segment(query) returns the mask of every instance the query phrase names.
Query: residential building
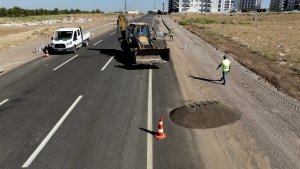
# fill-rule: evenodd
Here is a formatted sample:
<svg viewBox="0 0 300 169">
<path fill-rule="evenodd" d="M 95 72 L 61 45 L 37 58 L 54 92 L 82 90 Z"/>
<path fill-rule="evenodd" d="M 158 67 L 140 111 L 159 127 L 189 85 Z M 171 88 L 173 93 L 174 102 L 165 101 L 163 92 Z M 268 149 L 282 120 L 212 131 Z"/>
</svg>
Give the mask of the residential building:
<svg viewBox="0 0 300 169">
<path fill-rule="evenodd" d="M 255 11 L 261 8 L 261 4 L 262 0 L 240 0 L 239 5 L 239 9 L 242 10 L 250 10 Z"/>
<path fill-rule="evenodd" d="M 285 11 L 300 10 L 300 0 L 271 0 L 270 3 L 270 10 L 273 11 Z"/>
<path fill-rule="evenodd" d="M 135 9 L 130 9 L 126 11 L 128 12 L 126 13 L 131 14 L 139 14 L 139 11 Z"/>
<path fill-rule="evenodd" d="M 169 12 L 184 12 L 201 13 L 205 13 L 209 12 L 210 13 L 223 12 L 230 11 L 234 9 L 234 0 L 169 0 Z"/>
<path fill-rule="evenodd" d="M 294 10 L 299 10 L 300 12 L 300 0 L 296 0 L 295 3 Z"/>
</svg>

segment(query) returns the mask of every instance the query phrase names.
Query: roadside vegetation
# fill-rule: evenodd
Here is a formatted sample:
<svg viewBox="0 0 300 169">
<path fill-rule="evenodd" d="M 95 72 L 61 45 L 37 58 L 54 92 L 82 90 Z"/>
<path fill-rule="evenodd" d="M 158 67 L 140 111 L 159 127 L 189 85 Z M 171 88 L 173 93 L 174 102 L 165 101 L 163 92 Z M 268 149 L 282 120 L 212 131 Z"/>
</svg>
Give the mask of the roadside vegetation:
<svg viewBox="0 0 300 169">
<path fill-rule="evenodd" d="M 82 11 L 79 9 L 72 9 L 70 10 L 66 9 L 60 10 L 57 8 L 56 8 L 52 10 L 42 9 L 44 8 L 36 9 L 22 9 L 21 7 L 15 6 L 12 8 L 3 8 L 5 7 L 0 8 L 0 17 L 20 17 L 37 16 L 50 15 L 69 14 L 88 14 L 88 13 L 92 14 L 99 13 L 104 13 L 98 9 L 90 11 Z"/>
</svg>

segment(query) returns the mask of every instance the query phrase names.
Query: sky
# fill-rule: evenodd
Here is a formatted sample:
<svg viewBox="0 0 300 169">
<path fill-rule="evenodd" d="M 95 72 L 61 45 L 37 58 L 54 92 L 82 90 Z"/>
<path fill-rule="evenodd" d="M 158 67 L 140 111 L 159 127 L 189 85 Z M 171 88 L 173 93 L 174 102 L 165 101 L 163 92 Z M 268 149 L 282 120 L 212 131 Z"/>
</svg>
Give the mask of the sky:
<svg viewBox="0 0 300 169">
<path fill-rule="evenodd" d="M 98 9 L 101 11 L 106 12 L 125 11 L 125 0 L 51 0 L 47 1 L 27 0 L 1 0 L 0 7 L 11 8 L 18 6 L 24 9 L 38 9 L 42 8 L 45 9 L 52 10 L 57 7 L 59 10 L 66 9 L 70 10 L 71 9 L 79 9 L 83 11 L 90 11 Z M 157 10 L 162 10 L 164 2 L 164 9 L 167 10 L 168 6 L 168 0 L 126 0 L 126 5 L 127 9 L 136 9 L 144 13 L 150 10 L 156 9 Z M 261 8 L 268 8 L 271 0 L 262 0 Z"/>
</svg>

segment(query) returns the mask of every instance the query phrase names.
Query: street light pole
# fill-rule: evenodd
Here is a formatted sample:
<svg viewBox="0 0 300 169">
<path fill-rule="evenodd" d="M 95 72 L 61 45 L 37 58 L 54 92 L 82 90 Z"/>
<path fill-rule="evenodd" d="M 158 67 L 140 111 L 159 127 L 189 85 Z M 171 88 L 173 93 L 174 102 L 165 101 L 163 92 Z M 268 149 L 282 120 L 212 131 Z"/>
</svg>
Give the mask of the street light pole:
<svg viewBox="0 0 300 169">
<path fill-rule="evenodd" d="M 124 11 L 126 14 L 126 0 L 125 1 L 125 11 Z"/>
</svg>

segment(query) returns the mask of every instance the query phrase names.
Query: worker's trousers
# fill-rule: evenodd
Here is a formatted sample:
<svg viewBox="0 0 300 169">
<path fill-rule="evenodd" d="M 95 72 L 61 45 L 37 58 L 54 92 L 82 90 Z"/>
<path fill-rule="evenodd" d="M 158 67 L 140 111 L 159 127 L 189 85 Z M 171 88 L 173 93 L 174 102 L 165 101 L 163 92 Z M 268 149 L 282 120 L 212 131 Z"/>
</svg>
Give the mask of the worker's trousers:
<svg viewBox="0 0 300 169">
<path fill-rule="evenodd" d="M 170 35 L 170 41 L 173 41 L 173 35 Z"/>
<path fill-rule="evenodd" d="M 227 72 L 221 72 L 223 73 L 223 77 L 220 79 L 223 80 L 223 84 L 226 84 L 226 76 Z"/>
</svg>

